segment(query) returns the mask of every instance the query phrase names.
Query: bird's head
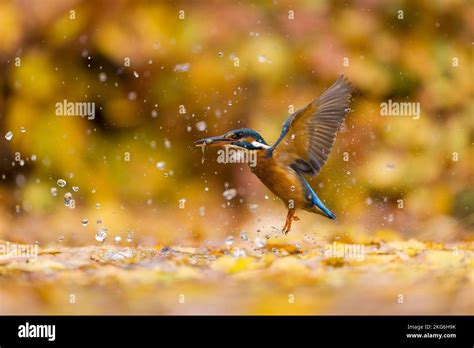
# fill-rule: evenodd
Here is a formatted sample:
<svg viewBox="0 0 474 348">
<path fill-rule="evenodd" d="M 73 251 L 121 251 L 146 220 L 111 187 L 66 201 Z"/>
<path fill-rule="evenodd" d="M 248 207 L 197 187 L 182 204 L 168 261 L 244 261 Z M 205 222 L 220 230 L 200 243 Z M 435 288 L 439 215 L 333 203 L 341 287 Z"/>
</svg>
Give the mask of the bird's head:
<svg viewBox="0 0 474 348">
<path fill-rule="evenodd" d="M 196 141 L 195 144 L 197 146 L 227 146 L 241 148 L 249 150 L 253 150 L 268 149 L 269 147 L 261 135 L 257 132 L 251 129 L 243 128 L 244 129 L 233 130 L 226 133 L 220 136 L 216 136 L 203 139 Z"/>
</svg>

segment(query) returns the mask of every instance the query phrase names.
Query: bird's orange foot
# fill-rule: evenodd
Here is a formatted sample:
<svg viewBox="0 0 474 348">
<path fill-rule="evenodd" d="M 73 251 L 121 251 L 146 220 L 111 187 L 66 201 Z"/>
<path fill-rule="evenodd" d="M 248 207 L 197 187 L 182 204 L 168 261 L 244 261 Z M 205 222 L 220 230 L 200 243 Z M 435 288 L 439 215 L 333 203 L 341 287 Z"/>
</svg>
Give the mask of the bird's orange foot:
<svg viewBox="0 0 474 348">
<path fill-rule="evenodd" d="M 282 230 L 285 235 L 291 230 L 292 221 L 299 221 L 300 219 L 296 216 L 295 215 L 295 209 L 289 209 L 286 219 L 286 221 L 285 225 Z"/>
<path fill-rule="evenodd" d="M 283 228 L 282 227 L 282 232 L 285 234 L 289 233 L 288 232 L 288 221 L 287 219 Z"/>
<path fill-rule="evenodd" d="M 296 216 L 294 216 L 289 219 L 287 219 L 285 225 L 282 230 L 282 231 L 285 235 L 289 233 L 291 229 L 292 223 L 292 221 L 297 221 L 301 220 Z"/>
</svg>

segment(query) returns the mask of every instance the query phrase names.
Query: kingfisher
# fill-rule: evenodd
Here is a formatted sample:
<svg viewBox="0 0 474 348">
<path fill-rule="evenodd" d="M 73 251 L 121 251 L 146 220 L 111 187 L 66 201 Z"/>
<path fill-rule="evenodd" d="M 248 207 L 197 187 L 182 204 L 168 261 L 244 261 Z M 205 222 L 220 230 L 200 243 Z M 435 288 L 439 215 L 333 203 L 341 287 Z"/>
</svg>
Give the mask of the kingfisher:
<svg viewBox="0 0 474 348">
<path fill-rule="evenodd" d="M 315 177 L 326 162 L 335 141 L 336 134 L 340 128 L 348 111 L 353 89 L 348 79 L 341 75 L 332 86 L 325 90 L 320 96 L 305 107 L 291 114 L 284 123 L 279 138 L 270 146 L 258 132 L 247 128 L 232 130 L 222 135 L 207 138 L 196 141 L 194 145 L 203 147 L 212 146 L 229 147 L 243 151 L 256 151 L 256 163 L 250 167 L 252 171 L 268 189 L 283 201 L 288 210 L 286 222 L 282 230 L 286 235 L 291 229 L 292 222 L 300 220 L 295 214 L 297 208 L 321 215 L 330 219 L 336 219 L 335 215 L 326 207 L 306 180 L 305 176 Z"/>
</svg>

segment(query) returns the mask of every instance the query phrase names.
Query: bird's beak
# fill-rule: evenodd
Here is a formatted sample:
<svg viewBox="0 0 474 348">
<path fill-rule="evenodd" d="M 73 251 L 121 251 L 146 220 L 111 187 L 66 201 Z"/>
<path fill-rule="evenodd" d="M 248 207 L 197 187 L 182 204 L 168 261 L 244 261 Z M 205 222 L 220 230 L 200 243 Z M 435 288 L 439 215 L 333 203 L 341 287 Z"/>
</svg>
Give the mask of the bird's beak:
<svg viewBox="0 0 474 348">
<path fill-rule="evenodd" d="M 231 139 L 225 138 L 222 136 L 214 136 L 216 137 L 211 137 L 199 140 L 195 142 L 194 141 L 195 146 L 221 146 L 228 145 L 235 141 Z"/>
</svg>

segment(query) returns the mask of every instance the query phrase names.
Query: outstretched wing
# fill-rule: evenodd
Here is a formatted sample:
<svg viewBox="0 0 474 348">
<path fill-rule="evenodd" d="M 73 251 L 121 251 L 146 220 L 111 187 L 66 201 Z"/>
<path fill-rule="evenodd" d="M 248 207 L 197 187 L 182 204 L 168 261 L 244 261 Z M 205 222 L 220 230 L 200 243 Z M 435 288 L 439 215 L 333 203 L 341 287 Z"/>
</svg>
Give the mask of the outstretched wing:
<svg viewBox="0 0 474 348">
<path fill-rule="evenodd" d="M 338 79 L 331 87 L 324 91 L 322 95 L 307 106 L 291 115 L 285 123 L 278 141 L 269 149 L 269 153 L 280 162 L 289 166 L 299 173 L 313 176 L 317 174 L 325 163 L 335 141 L 335 136 L 341 125 L 348 110 L 352 91 L 352 87 L 346 78 L 341 75 Z"/>
</svg>

